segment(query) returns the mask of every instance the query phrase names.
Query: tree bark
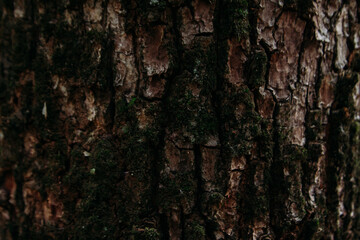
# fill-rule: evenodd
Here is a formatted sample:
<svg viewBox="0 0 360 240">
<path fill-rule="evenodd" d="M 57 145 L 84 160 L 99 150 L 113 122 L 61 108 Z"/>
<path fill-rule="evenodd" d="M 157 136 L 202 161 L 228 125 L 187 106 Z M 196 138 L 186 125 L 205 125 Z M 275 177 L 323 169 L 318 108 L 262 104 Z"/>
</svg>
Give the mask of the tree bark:
<svg viewBox="0 0 360 240">
<path fill-rule="evenodd" d="M 360 4 L 357 0 L 113 0 L 2 0 L 0 7 L 0 239 L 310 239 L 360 239 L 359 183 L 360 169 L 360 19 Z"/>
</svg>

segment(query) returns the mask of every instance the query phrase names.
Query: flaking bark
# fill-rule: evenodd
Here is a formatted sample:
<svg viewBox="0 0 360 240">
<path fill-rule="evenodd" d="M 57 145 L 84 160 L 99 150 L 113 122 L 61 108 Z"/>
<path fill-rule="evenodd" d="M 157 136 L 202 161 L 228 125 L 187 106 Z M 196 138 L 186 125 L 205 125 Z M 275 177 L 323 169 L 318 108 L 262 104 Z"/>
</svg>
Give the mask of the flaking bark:
<svg viewBox="0 0 360 240">
<path fill-rule="evenodd" d="M 360 46 L 359 1 L 323 0 L 88 0 L 73 1 L 2 0 L 0 4 L 0 239 L 309 239 L 358 239 L 360 235 L 359 188 L 360 162 Z"/>
</svg>

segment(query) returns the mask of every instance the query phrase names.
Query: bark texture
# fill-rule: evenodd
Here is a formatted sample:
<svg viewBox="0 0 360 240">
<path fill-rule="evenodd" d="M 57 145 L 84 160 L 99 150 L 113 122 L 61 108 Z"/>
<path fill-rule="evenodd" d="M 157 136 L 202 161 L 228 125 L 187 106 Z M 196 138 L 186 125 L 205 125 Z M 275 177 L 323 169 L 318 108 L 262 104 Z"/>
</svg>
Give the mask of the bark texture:
<svg viewBox="0 0 360 240">
<path fill-rule="evenodd" d="M 0 239 L 307 239 L 360 239 L 359 181 L 360 177 L 360 2 L 355 0 L 49 0 L 1 0 L 0 8 Z"/>
</svg>

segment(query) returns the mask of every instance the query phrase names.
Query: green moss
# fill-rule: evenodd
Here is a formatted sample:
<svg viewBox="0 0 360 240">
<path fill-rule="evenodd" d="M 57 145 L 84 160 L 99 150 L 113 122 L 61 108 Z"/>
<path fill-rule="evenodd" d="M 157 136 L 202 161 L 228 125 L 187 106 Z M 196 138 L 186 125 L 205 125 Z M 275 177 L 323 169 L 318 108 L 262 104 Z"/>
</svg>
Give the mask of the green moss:
<svg viewBox="0 0 360 240">
<path fill-rule="evenodd" d="M 152 182 L 154 166 L 155 164 L 161 166 L 162 156 L 155 159 L 158 143 L 159 126 L 157 122 L 146 128 L 139 128 L 138 120 L 138 113 L 144 109 L 148 109 L 150 104 L 138 98 L 134 98 L 128 102 L 125 100 L 117 102 L 115 112 L 115 128 L 119 130 L 115 133 L 116 137 L 98 142 L 94 148 L 91 155 L 89 164 L 86 169 L 86 178 L 84 186 L 81 192 L 89 194 L 85 203 L 78 211 L 86 211 L 82 209 L 98 209 L 94 204 L 95 199 L 101 203 L 114 202 L 113 206 L 117 206 L 116 211 L 112 209 L 106 211 L 114 212 L 112 219 L 101 217 L 102 221 L 105 221 L 106 227 L 111 220 L 122 223 L 115 228 L 121 229 L 121 236 L 125 239 L 133 238 L 140 239 L 146 239 L 145 232 L 133 230 L 133 226 L 136 225 L 142 228 L 141 220 L 144 215 L 151 214 L 153 190 Z M 124 181 L 124 176 L 128 181 Z M 114 149 L 115 143 L 117 147 Z M 116 215 L 118 219 L 114 219 Z"/>
<path fill-rule="evenodd" d="M 360 123 L 358 122 L 353 122 L 350 127 L 350 138 L 352 142 L 353 143 L 357 146 L 356 144 L 359 142 L 360 138 Z"/>
<path fill-rule="evenodd" d="M 208 202 L 211 205 L 216 205 L 220 203 L 224 198 L 224 197 L 221 193 L 217 192 L 212 192 L 209 197 Z"/>
<path fill-rule="evenodd" d="M 166 176 L 162 176 L 160 182 L 163 187 L 159 189 L 159 205 L 166 211 L 170 209 L 175 206 L 179 206 L 182 201 L 191 201 L 193 198 L 196 191 L 196 187 L 197 187 L 196 183 L 194 179 L 193 173 L 189 172 L 184 172 L 182 173 L 178 173 L 175 179 L 174 178 L 170 178 Z"/>
<path fill-rule="evenodd" d="M 133 97 L 128 103 L 125 99 L 117 101 L 116 106 L 116 111 L 117 115 L 119 115 L 126 114 L 135 103 L 136 99 L 136 97 Z"/>
<path fill-rule="evenodd" d="M 283 147 L 283 159 L 284 163 L 289 165 L 291 166 L 295 165 L 293 163 L 303 162 L 307 160 L 307 149 L 306 149 L 303 147 L 301 147 L 293 145 L 286 145 L 284 146 Z"/>
<path fill-rule="evenodd" d="M 98 141 L 91 152 L 89 163 L 85 161 L 82 150 L 75 148 L 71 153 L 71 159 L 69 172 L 64 180 L 65 186 L 67 186 L 72 194 L 68 199 L 70 201 L 65 204 L 66 216 L 69 220 L 76 219 L 76 221 L 72 226 L 68 226 L 72 236 L 76 239 L 107 239 L 115 235 L 115 227 L 113 223 L 117 219 L 114 213 L 114 209 L 115 204 L 108 204 L 114 201 L 122 201 L 118 191 L 114 186 L 121 181 L 121 163 L 117 155 L 117 151 L 109 140 L 104 139 Z M 81 203 L 71 202 L 71 197 L 75 199 L 81 199 Z M 95 169 L 95 173 L 91 174 L 91 169 Z"/>
<path fill-rule="evenodd" d="M 216 51 L 214 44 L 209 44 L 206 46 L 198 45 L 194 46 L 192 49 L 184 53 L 184 59 L 188 59 L 184 63 L 185 72 L 176 79 L 172 94 L 168 102 L 168 110 L 172 129 L 175 130 L 186 131 L 192 135 L 192 139 L 188 139 L 190 142 L 202 144 L 206 142 L 208 137 L 217 133 L 218 123 L 213 106 L 211 101 L 218 84 L 217 80 L 216 65 L 216 54 L 213 53 Z"/>
<path fill-rule="evenodd" d="M 194 135 L 194 139 L 189 141 L 197 143 L 204 143 L 207 139 L 207 137 L 216 133 L 217 129 L 217 120 L 209 105 L 201 105 L 201 99 L 194 97 L 190 91 L 187 91 L 184 96 L 180 96 L 175 97 L 170 100 L 170 116 L 173 129 L 184 129 Z"/>
<path fill-rule="evenodd" d="M 164 0 L 149 0 L 149 5 L 152 7 L 165 8 L 166 4 L 166 1 Z"/>
<path fill-rule="evenodd" d="M 248 9 L 247 11 L 248 4 L 246 0 L 238 0 L 238 8 L 235 9 L 234 17 L 234 21 L 236 34 L 239 40 L 245 37 L 249 34 L 249 30 L 248 13 Z"/>
<path fill-rule="evenodd" d="M 162 115 L 155 111 L 159 110 L 159 106 L 154 102 L 150 107 L 147 102 L 141 99 L 133 98 L 128 102 L 125 100 L 118 101 L 116 105 L 115 118 L 115 125 L 117 130 L 118 128 L 117 136 L 120 142 L 119 145 L 119 151 L 124 161 L 124 163 L 129 171 L 133 171 L 133 175 L 146 182 L 148 181 L 151 175 L 152 161 L 157 161 L 160 165 L 161 159 L 153 160 L 153 157 L 156 153 L 160 138 L 158 137 L 162 130 Z M 146 113 L 146 117 L 153 120 L 153 123 L 143 128 L 139 128 L 138 117 L 138 113 L 144 109 L 147 109 Z M 153 111 L 151 109 L 153 105 Z"/>
<path fill-rule="evenodd" d="M 216 134 L 217 128 L 217 120 L 210 100 L 217 86 L 217 79 L 215 69 L 212 67 L 216 66 L 215 55 L 209 50 L 204 50 L 201 46 L 196 46 L 191 50 L 186 52 L 184 58 L 188 60 L 184 64 L 186 71 L 176 79 L 173 93 L 169 101 L 168 107 L 171 125 L 171 128 L 175 130 L 185 130 L 194 136 L 193 142 L 200 143 L 204 143 L 208 136 Z M 193 93 L 198 90 L 200 94 Z"/>
<path fill-rule="evenodd" d="M 248 9 L 248 0 L 228 0 L 224 2 L 222 18 L 221 16 L 220 21 L 219 35 L 225 38 L 229 38 L 233 36 L 237 37 L 240 40 L 247 37 L 249 33 Z"/>
<path fill-rule="evenodd" d="M 158 231 L 156 230 L 158 229 L 145 227 L 144 233 L 142 235 L 144 236 L 140 239 L 149 240 L 158 240 L 160 239 L 160 235 Z"/>
<path fill-rule="evenodd" d="M 198 43 L 195 43 L 191 50 L 185 52 L 183 58 L 187 60 L 183 63 L 185 69 L 191 74 L 182 79 L 185 80 L 184 84 L 195 83 L 201 90 L 201 95 L 208 95 L 214 91 L 217 85 L 217 66 L 216 45 L 212 43 L 204 46 Z"/>
<path fill-rule="evenodd" d="M 149 147 L 149 139 L 140 131 L 138 129 L 130 128 L 128 132 L 122 137 L 123 142 L 120 146 L 120 150 L 123 155 L 126 164 L 129 170 L 134 172 L 134 175 L 138 177 L 141 180 L 145 180 L 149 178 L 148 171 L 150 171 L 150 165 L 149 158 L 151 153 L 151 149 Z"/>
<path fill-rule="evenodd" d="M 71 151 L 70 162 L 70 168 L 67 174 L 65 175 L 64 180 L 64 184 L 70 188 L 70 191 L 74 192 L 78 192 L 82 190 L 82 184 L 75 184 L 77 183 L 81 183 L 85 180 L 87 179 L 88 175 L 86 172 L 86 167 L 84 163 L 84 158 L 83 154 L 80 150 L 76 148 Z"/>
<path fill-rule="evenodd" d="M 255 110 L 255 106 L 251 92 L 247 86 L 243 86 L 243 88 L 235 88 L 229 85 L 227 96 L 224 97 L 221 115 L 221 121 L 226 122 L 226 130 L 228 131 L 223 132 L 224 141 L 228 143 L 223 147 L 229 157 L 233 157 L 245 155 L 251 155 L 251 150 L 253 147 L 253 141 L 258 140 L 263 142 L 266 140 L 267 145 L 271 137 L 267 130 L 266 124 Z M 263 153 L 272 154 L 272 150 L 270 148 L 262 149 Z M 267 141 L 264 137 L 267 137 Z"/>
<path fill-rule="evenodd" d="M 251 58 L 249 66 L 249 70 L 248 85 L 250 89 L 255 89 L 265 84 L 265 78 L 267 63 L 267 57 L 265 52 L 261 51 L 259 52 L 255 52 L 255 53 Z"/>
<path fill-rule="evenodd" d="M 245 197 L 245 206 L 247 206 L 243 209 L 238 209 L 239 211 L 243 213 L 246 220 L 246 221 L 250 221 L 256 218 L 263 216 L 268 211 L 269 207 L 269 201 L 267 197 L 265 195 L 257 193 L 257 190 L 253 187 L 248 187 L 248 191 L 247 192 L 248 196 Z"/>
<path fill-rule="evenodd" d="M 185 238 L 191 240 L 204 240 L 206 236 L 206 234 L 205 227 L 198 222 L 194 221 L 186 225 L 185 234 Z"/>
<path fill-rule="evenodd" d="M 109 141 L 105 140 L 100 140 L 97 144 L 90 158 L 90 165 L 92 169 L 95 169 L 96 174 L 95 179 L 99 180 L 104 179 L 106 179 L 106 181 L 114 182 L 118 177 L 118 171 L 119 171 L 118 167 L 120 164 L 115 156 L 116 150 L 115 152 L 114 147 Z"/>
</svg>

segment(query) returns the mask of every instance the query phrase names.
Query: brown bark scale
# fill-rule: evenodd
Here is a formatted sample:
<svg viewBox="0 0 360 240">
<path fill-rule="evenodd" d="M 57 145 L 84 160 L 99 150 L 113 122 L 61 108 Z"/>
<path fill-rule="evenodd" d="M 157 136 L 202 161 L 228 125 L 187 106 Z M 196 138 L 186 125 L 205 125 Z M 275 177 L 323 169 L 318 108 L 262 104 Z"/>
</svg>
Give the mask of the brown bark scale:
<svg viewBox="0 0 360 240">
<path fill-rule="evenodd" d="M 1 0 L 0 5 L 0 239 L 268 239 L 358 239 L 360 235 L 359 187 L 360 161 L 360 4 L 357 0 L 52 0 Z"/>
</svg>

